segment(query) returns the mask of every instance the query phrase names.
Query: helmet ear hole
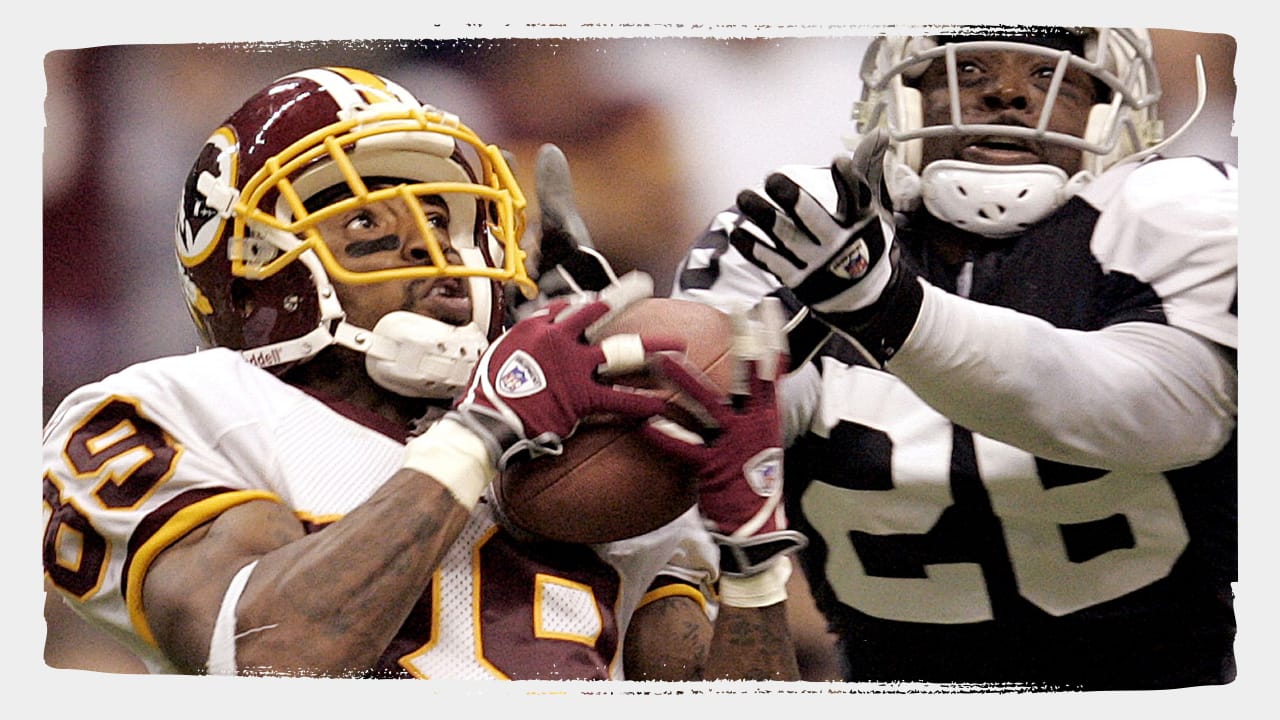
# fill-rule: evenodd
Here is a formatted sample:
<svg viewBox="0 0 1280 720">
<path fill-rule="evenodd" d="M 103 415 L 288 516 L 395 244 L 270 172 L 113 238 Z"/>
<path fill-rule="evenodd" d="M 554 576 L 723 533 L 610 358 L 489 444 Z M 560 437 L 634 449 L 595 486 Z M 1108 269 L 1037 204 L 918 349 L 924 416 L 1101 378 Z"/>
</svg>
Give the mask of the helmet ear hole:
<svg viewBox="0 0 1280 720">
<path fill-rule="evenodd" d="M 247 318 L 251 315 L 257 304 L 255 299 L 253 290 L 246 279 L 237 277 L 232 279 L 229 289 L 229 299 L 232 309 L 242 318 Z"/>
</svg>

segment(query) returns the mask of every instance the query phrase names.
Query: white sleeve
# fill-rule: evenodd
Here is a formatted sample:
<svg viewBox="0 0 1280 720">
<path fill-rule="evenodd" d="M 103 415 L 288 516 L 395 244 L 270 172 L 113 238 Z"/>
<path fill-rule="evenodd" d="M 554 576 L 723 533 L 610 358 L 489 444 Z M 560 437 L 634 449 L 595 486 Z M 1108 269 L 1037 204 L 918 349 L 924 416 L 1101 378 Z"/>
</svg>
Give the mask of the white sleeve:
<svg viewBox="0 0 1280 720">
<path fill-rule="evenodd" d="M 811 363 L 804 363 L 781 379 L 778 388 L 784 435 L 784 447 L 789 447 L 808 430 L 820 399 L 821 389 L 821 376 L 816 366 Z"/>
<path fill-rule="evenodd" d="M 731 246 L 729 237 L 738 228 L 767 240 L 766 234 L 735 207 L 718 213 L 680 263 L 671 297 L 699 301 L 730 313 L 737 307 L 751 307 L 764 298 L 783 286 L 776 277 L 752 263 Z M 838 195 L 830 166 L 808 165 L 785 165 L 774 171 L 788 176 L 830 212 L 835 212 L 838 204 Z M 768 201 L 773 202 L 764 191 L 765 178 L 751 188 Z"/>
<path fill-rule="evenodd" d="M 925 295 L 919 320 L 900 351 L 885 368 L 908 384 L 926 402 L 961 426 L 1048 459 L 1076 465 L 1143 471 L 1161 471 L 1193 464 L 1215 454 L 1229 440 L 1237 413 L 1238 374 L 1233 360 L 1213 343 L 1176 327 L 1144 322 L 1122 323 L 1094 332 L 1059 329 L 1042 320 L 1004 308 L 969 301 L 925 284 Z"/>
<path fill-rule="evenodd" d="M 752 229 L 753 225 L 736 212 L 724 211 L 716 216 L 705 233 L 682 260 L 677 270 L 677 280 L 671 292 L 673 298 L 700 302 L 729 313 L 741 307 L 751 307 L 782 286 L 776 278 L 754 265 L 728 244 L 729 233 L 739 225 Z"/>
<path fill-rule="evenodd" d="M 673 576 L 700 588 L 706 595 L 718 576 L 718 550 L 703 526 L 698 509 L 695 505 L 671 522 L 653 531 L 628 539 L 592 546 L 598 555 L 617 570 L 623 578 L 624 595 L 620 607 L 620 616 L 628 619 L 648 589 L 654 578 L 660 574 Z"/>
</svg>

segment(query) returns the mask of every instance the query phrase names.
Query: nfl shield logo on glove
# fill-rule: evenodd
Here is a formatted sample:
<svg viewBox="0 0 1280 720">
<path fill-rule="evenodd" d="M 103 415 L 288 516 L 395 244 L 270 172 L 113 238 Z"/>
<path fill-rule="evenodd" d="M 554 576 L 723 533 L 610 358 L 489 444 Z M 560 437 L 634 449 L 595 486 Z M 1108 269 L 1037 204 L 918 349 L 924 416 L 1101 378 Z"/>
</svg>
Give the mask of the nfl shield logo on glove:
<svg viewBox="0 0 1280 720">
<path fill-rule="evenodd" d="M 859 238 L 842 254 L 836 257 L 831 264 L 831 272 L 840 277 L 852 280 L 860 279 L 868 270 L 870 266 L 870 257 L 868 248 L 864 240 Z"/>
<path fill-rule="evenodd" d="M 503 364 L 495 379 L 495 388 L 501 396 L 513 398 L 526 397 L 534 394 L 547 387 L 544 374 L 537 362 L 524 351 L 515 351 Z"/>
<path fill-rule="evenodd" d="M 744 473 L 749 485 L 757 495 L 767 498 L 776 494 L 781 488 L 783 476 L 782 467 L 783 454 L 781 448 L 767 448 L 753 457 L 744 465 Z"/>
</svg>

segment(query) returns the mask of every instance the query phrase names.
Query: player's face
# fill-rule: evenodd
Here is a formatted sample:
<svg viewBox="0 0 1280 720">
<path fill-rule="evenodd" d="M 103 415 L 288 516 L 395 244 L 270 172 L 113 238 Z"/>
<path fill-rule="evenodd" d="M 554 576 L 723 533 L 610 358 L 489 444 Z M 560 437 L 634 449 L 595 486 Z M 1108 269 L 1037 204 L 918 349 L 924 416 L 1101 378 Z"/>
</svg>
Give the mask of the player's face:
<svg viewBox="0 0 1280 720">
<path fill-rule="evenodd" d="M 963 121 L 968 123 L 1003 124 L 1030 127 L 1037 126 L 1054 73 L 1055 62 L 1052 58 L 1028 53 L 1001 51 L 971 51 L 957 54 L 958 85 Z M 922 148 L 924 165 L 936 159 L 950 159 L 997 165 L 1045 163 L 1059 167 L 1071 175 L 1080 169 L 1081 151 L 1058 144 L 1023 139 L 954 135 L 924 139 Z M 1065 75 L 1052 110 L 1048 130 L 1082 136 L 1095 98 L 1094 80 L 1086 73 L 1071 67 Z M 932 62 L 920 80 L 925 125 L 949 124 L 951 110 L 946 63 L 939 59 Z"/>
<path fill-rule="evenodd" d="M 349 270 L 360 272 L 431 264 L 428 247 L 409 208 L 398 199 L 372 204 L 343 213 L 318 223 L 317 227 L 337 260 Z M 383 315 L 396 310 L 410 311 L 459 326 L 471 321 L 472 306 L 467 283 L 462 279 L 441 277 L 354 285 L 335 284 L 348 320 L 359 327 L 372 328 Z M 430 230 L 450 263 L 462 263 L 459 254 L 450 244 L 448 232 L 450 220 L 447 204 L 438 196 L 428 196 L 420 199 Z"/>
</svg>

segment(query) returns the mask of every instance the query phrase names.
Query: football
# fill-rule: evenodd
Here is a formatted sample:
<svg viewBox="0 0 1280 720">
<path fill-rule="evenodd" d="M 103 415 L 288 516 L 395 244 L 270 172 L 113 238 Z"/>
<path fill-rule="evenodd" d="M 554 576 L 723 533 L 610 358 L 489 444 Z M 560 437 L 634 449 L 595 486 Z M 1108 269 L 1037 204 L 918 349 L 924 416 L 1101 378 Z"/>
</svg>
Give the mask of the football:
<svg viewBox="0 0 1280 720">
<path fill-rule="evenodd" d="M 689 470 L 678 461 L 662 454 L 638 432 L 636 424 L 603 417 L 587 418 L 565 442 L 562 455 L 543 456 L 514 464 L 495 478 L 493 488 L 503 523 L 518 535 L 523 531 L 544 539 L 574 543 L 602 543 L 640 535 L 672 521 L 696 503 L 698 490 Z M 666 298 L 646 298 L 633 303 L 603 326 L 598 338 L 624 333 L 684 338 L 688 358 L 722 389 L 730 387 L 732 326 L 729 316 L 709 306 L 689 301 Z M 654 378 L 639 374 L 617 378 L 618 383 L 635 386 L 675 401 L 677 392 Z"/>
</svg>

